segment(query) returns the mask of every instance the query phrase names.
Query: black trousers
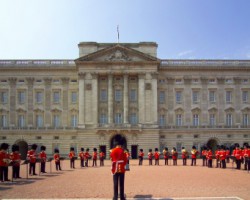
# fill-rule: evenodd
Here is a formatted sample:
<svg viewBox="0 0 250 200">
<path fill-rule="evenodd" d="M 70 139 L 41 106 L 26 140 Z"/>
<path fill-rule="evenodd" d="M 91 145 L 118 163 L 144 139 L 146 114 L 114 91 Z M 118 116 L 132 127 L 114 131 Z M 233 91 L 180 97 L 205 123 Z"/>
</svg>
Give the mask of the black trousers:
<svg viewBox="0 0 250 200">
<path fill-rule="evenodd" d="M 241 167 L 241 160 L 239 159 L 237 160 L 236 158 L 236 163 L 237 169 L 239 169 L 240 171 Z"/>
<path fill-rule="evenodd" d="M 61 170 L 60 160 L 59 162 L 55 162 L 57 172 L 59 170 Z"/>
<path fill-rule="evenodd" d="M 75 168 L 75 159 L 70 159 L 70 168 Z"/>
<path fill-rule="evenodd" d="M 194 166 L 192 165 L 196 166 L 196 158 L 192 158 L 191 166 Z"/>
<path fill-rule="evenodd" d="M 186 165 L 187 163 L 187 158 L 183 158 L 183 165 Z"/>
<path fill-rule="evenodd" d="M 168 165 L 168 158 L 165 158 L 165 165 Z"/>
<path fill-rule="evenodd" d="M 84 167 L 84 159 L 80 159 L 81 168 L 82 167 Z"/>
<path fill-rule="evenodd" d="M 45 173 L 45 168 L 46 162 L 41 162 L 41 172 L 44 173 Z"/>
<path fill-rule="evenodd" d="M 207 159 L 203 157 L 203 166 L 207 166 Z"/>
<path fill-rule="evenodd" d="M 8 166 L 0 166 L 0 181 L 8 181 Z"/>
<path fill-rule="evenodd" d="M 226 160 L 222 160 L 221 162 L 222 164 L 222 168 L 226 168 Z"/>
<path fill-rule="evenodd" d="M 88 159 L 86 159 L 85 164 L 86 167 L 88 167 Z"/>
<path fill-rule="evenodd" d="M 33 175 L 37 174 L 35 173 L 36 163 L 30 163 L 29 172 L 30 176 L 32 171 Z"/>
<path fill-rule="evenodd" d="M 155 165 L 159 165 L 159 159 L 155 159 Z"/>
<path fill-rule="evenodd" d="M 104 159 L 102 158 L 100 158 L 100 166 L 104 166 Z"/>
<path fill-rule="evenodd" d="M 177 165 L 177 159 L 173 159 L 173 165 Z"/>
<path fill-rule="evenodd" d="M 212 159 L 209 159 L 208 162 L 208 167 L 211 168 L 212 168 Z"/>
<path fill-rule="evenodd" d="M 152 165 L 152 159 L 149 159 L 149 165 Z"/>
<path fill-rule="evenodd" d="M 20 166 L 12 166 L 12 177 L 15 178 L 19 178 L 20 176 Z"/>
<path fill-rule="evenodd" d="M 125 200 L 124 191 L 124 187 L 125 173 L 115 173 L 117 174 L 113 175 L 114 191 L 113 200 L 118 200 L 118 183 L 119 185 L 120 194 L 120 198 L 121 200 Z"/>
<path fill-rule="evenodd" d="M 94 159 L 93 160 L 92 166 L 97 166 L 97 161 L 98 160 Z"/>
<path fill-rule="evenodd" d="M 139 165 L 142 165 L 143 163 L 143 157 L 139 157 Z"/>
</svg>

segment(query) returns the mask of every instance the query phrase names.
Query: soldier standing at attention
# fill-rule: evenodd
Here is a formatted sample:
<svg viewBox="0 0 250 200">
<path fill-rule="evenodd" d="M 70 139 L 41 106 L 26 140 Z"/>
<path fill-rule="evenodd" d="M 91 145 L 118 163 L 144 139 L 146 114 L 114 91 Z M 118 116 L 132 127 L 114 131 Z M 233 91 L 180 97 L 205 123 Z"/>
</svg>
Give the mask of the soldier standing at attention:
<svg viewBox="0 0 250 200">
<path fill-rule="evenodd" d="M 165 159 L 165 165 L 168 165 L 168 161 L 169 155 L 168 149 L 166 146 L 163 151 L 164 161 Z"/>
<path fill-rule="evenodd" d="M 153 156 L 152 149 L 149 149 L 148 155 L 149 165 L 152 165 L 152 160 Z"/>
<path fill-rule="evenodd" d="M 177 165 L 178 152 L 177 152 L 175 147 L 174 146 L 172 150 L 171 154 L 172 152 L 173 165 Z"/>
<path fill-rule="evenodd" d="M 196 162 L 198 151 L 197 151 L 195 146 L 193 146 L 191 152 L 191 160 L 192 158 L 191 166 L 194 166 L 192 165 L 196 166 Z"/>
<path fill-rule="evenodd" d="M 7 143 L 2 143 L 0 147 L 0 181 L 2 182 L 7 181 L 11 181 L 8 178 L 8 166 L 10 161 L 9 158 L 9 153 L 8 155 L 7 150 L 9 146 Z"/>
<path fill-rule="evenodd" d="M 90 158 L 91 157 L 89 153 L 89 148 L 87 148 L 84 155 L 85 157 L 84 156 L 85 160 L 85 167 L 88 167 L 88 161 Z"/>
<path fill-rule="evenodd" d="M 33 175 L 38 175 L 35 173 L 36 163 L 36 155 L 37 157 L 36 153 L 37 145 L 35 144 L 34 143 L 31 147 L 31 151 L 30 149 L 27 153 L 27 157 L 30 162 L 29 174 L 32 175 L 31 172 L 33 172 Z"/>
<path fill-rule="evenodd" d="M 45 146 L 41 146 L 41 151 L 39 155 L 39 156 L 41 160 L 41 173 L 47 173 L 45 171 L 46 165 L 46 161 L 47 157 L 46 152 L 45 153 L 46 147 Z"/>
<path fill-rule="evenodd" d="M 188 153 L 185 148 L 186 147 L 182 147 L 182 153 L 183 165 L 187 165 L 187 159 Z"/>
<path fill-rule="evenodd" d="M 84 167 L 84 148 L 81 148 L 81 152 L 80 150 L 78 157 L 79 155 L 80 161 L 80 166 L 83 167 Z"/>
<path fill-rule="evenodd" d="M 203 166 L 207 166 L 207 160 L 206 156 L 207 152 L 207 147 L 204 146 L 202 152 L 202 154 Z"/>
<path fill-rule="evenodd" d="M 155 160 L 155 165 L 159 165 L 159 161 L 160 153 L 158 152 L 158 148 L 155 148 L 154 156 Z"/>
<path fill-rule="evenodd" d="M 127 157 L 122 147 L 123 144 L 124 146 L 124 138 L 123 140 L 122 136 L 119 135 L 117 136 L 116 137 L 114 143 L 116 147 L 113 149 L 112 150 L 110 156 L 112 163 L 113 184 L 113 192 L 114 192 L 113 196 L 113 200 L 118 200 L 118 186 L 119 184 L 120 194 L 120 198 L 121 200 L 125 200 L 124 188 L 125 170 L 125 166 L 127 162 Z"/>
<path fill-rule="evenodd" d="M 60 162 L 60 158 L 59 151 L 60 150 L 56 149 L 54 151 L 54 157 L 56 169 L 57 171 L 60 170 L 61 170 Z"/>
<path fill-rule="evenodd" d="M 11 159 L 13 163 L 12 168 L 12 176 L 14 179 L 21 178 L 20 175 L 20 170 L 21 154 L 19 152 L 19 146 L 17 144 L 13 144 L 12 147 L 12 153 L 10 155 L 10 159 Z"/>
<path fill-rule="evenodd" d="M 225 170 L 226 166 L 226 151 L 224 146 L 222 144 L 221 149 L 219 153 L 220 157 L 220 160 L 222 164 L 222 168 L 224 168 Z"/>
<path fill-rule="evenodd" d="M 211 148 L 208 148 L 207 155 L 206 155 L 208 162 L 208 168 L 212 168 L 212 164 L 213 154 Z"/>
<path fill-rule="evenodd" d="M 97 166 L 97 150 L 95 147 L 93 150 L 93 154 L 91 155 L 93 155 L 92 159 L 93 159 L 92 167 L 95 166 Z"/>
<path fill-rule="evenodd" d="M 140 149 L 139 154 L 139 165 L 142 165 L 143 164 L 143 160 L 144 154 L 143 149 Z"/>
<path fill-rule="evenodd" d="M 99 154 L 100 164 L 100 166 L 104 166 L 104 159 L 105 155 L 103 151 L 101 150 Z"/>
<path fill-rule="evenodd" d="M 71 147 L 70 150 L 70 152 L 68 156 L 69 156 L 70 162 L 70 168 L 75 168 L 75 156 L 74 147 Z"/>
<path fill-rule="evenodd" d="M 237 165 L 236 169 L 240 170 L 241 168 L 241 156 L 242 158 L 241 153 L 242 155 L 240 148 L 239 149 L 239 145 L 237 142 L 235 145 L 235 150 L 234 148 L 232 156 L 234 156 L 236 161 L 236 165 Z"/>
</svg>

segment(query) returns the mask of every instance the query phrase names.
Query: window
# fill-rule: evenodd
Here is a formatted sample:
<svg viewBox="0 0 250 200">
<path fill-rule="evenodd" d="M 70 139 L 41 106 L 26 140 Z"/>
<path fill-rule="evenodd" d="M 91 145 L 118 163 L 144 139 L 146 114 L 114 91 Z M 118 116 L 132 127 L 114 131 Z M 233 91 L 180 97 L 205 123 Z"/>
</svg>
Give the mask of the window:
<svg viewBox="0 0 250 200">
<path fill-rule="evenodd" d="M 53 127 L 55 127 L 55 128 L 60 126 L 60 116 L 58 115 L 54 115 L 53 118 Z"/>
<path fill-rule="evenodd" d="M 198 103 L 199 99 L 199 92 L 197 91 L 193 91 L 192 95 L 193 101 L 194 104 Z"/>
<path fill-rule="evenodd" d="M 180 91 L 176 91 L 176 103 L 181 103 L 182 99 L 182 92 Z"/>
<path fill-rule="evenodd" d="M 135 113 L 131 113 L 130 118 L 130 124 L 135 125 L 137 124 L 137 114 Z"/>
<path fill-rule="evenodd" d="M 199 115 L 198 114 L 194 114 L 193 117 L 193 126 L 199 126 Z"/>
<path fill-rule="evenodd" d="M 249 124 L 249 118 L 248 114 L 243 114 L 243 126 L 248 126 Z"/>
<path fill-rule="evenodd" d="M 193 79 L 193 83 L 196 83 L 194 84 L 199 83 L 199 80 L 197 79 Z"/>
<path fill-rule="evenodd" d="M 176 150 L 177 152 L 181 152 L 182 148 L 182 143 L 178 142 L 176 144 Z"/>
<path fill-rule="evenodd" d="M 43 101 L 43 93 L 41 92 L 36 92 L 36 103 L 42 103 Z"/>
<path fill-rule="evenodd" d="M 24 115 L 18 115 L 18 126 L 19 128 L 23 128 L 25 125 L 25 119 Z"/>
<path fill-rule="evenodd" d="M 71 115 L 71 127 L 77 127 L 78 123 L 77 115 Z"/>
<path fill-rule="evenodd" d="M 107 101 L 107 90 L 103 89 L 100 91 L 100 101 Z"/>
<path fill-rule="evenodd" d="M 225 82 L 228 83 L 232 83 L 232 79 L 226 79 Z"/>
<path fill-rule="evenodd" d="M 243 78 L 242 83 L 246 83 L 244 84 L 248 83 L 248 79 L 244 79 Z"/>
<path fill-rule="evenodd" d="M 115 90 L 115 101 L 118 102 L 122 100 L 122 95 L 121 90 Z"/>
<path fill-rule="evenodd" d="M 135 89 L 131 89 L 130 92 L 130 101 L 134 101 L 133 102 L 137 100 L 137 96 L 136 91 Z"/>
<path fill-rule="evenodd" d="M 71 103 L 73 104 L 77 102 L 77 93 L 76 92 L 72 92 L 71 95 Z"/>
<path fill-rule="evenodd" d="M 215 91 L 209 91 L 209 101 L 210 103 L 214 103 L 216 100 L 215 95 Z"/>
<path fill-rule="evenodd" d="M 226 126 L 232 126 L 233 118 L 232 119 L 232 114 L 227 114 L 226 117 Z"/>
<path fill-rule="evenodd" d="M 8 93 L 6 92 L 1 92 L 1 103 L 3 104 L 7 104 L 8 102 Z"/>
<path fill-rule="evenodd" d="M 165 126 L 165 115 L 160 115 L 159 120 L 159 125 L 161 126 Z"/>
<path fill-rule="evenodd" d="M 8 126 L 7 116 L 5 115 L 1 115 L 0 127 L 2 127 L 3 128 Z"/>
<path fill-rule="evenodd" d="M 226 91 L 226 103 L 232 103 L 232 91 Z"/>
<path fill-rule="evenodd" d="M 210 114 L 209 117 L 209 125 L 211 126 L 215 126 L 216 125 L 215 120 L 215 114 Z"/>
<path fill-rule="evenodd" d="M 165 92 L 164 91 L 160 91 L 159 96 L 159 103 L 165 103 Z"/>
<path fill-rule="evenodd" d="M 122 114 L 120 113 L 116 113 L 115 116 L 115 124 L 121 124 L 122 122 Z"/>
<path fill-rule="evenodd" d="M 107 124 L 107 115 L 105 114 L 101 114 L 100 116 L 99 123 L 102 124 Z"/>
<path fill-rule="evenodd" d="M 243 103 L 247 103 L 248 101 L 248 91 L 242 91 L 242 99 Z"/>
<path fill-rule="evenodd" d="M 177 114 L 176 117 L 176 126 L 182 126 L 182 115 L 181 114 Z"/>
<path fill-rule="evenodd" d="M 209 83 L 215 83 L 215 79 L 209 79 Z"/>
<path fill-rule="evenodd" d="M 175 83 L 176 81 L 176 84 L 181 84 L 182 83 L 182 79 L 176 79 Z"/>
<path fill-rule="evenodd" d="M 24 104 L 25 102 L 25 92 L 24 91 L 20 91 L 19 93 L 18 91 L 18 103 L 20 104 Z"/>
<path fill-rule="evenodd" d="M 36 115 L 36 127 L 41 128 L 39 127 L 43 127 L 43 116 L 41 115 Z"/>
<path fill-rule="evenodd" d="M 54 92 L 53 95 L 53 102 L 55 103 L 59 103 L 60 101 L 60 94 L 57 90 L 57 92 Z"/>
</svg>

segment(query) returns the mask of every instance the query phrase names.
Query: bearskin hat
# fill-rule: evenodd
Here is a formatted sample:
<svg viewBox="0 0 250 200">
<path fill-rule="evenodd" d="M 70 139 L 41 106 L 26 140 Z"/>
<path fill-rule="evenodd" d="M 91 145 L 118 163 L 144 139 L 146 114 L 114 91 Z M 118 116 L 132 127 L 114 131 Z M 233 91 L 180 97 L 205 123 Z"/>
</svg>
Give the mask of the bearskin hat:
<svg viewBox="0 0 250 200">
<path fill-rule="evenodd" d="M 140 152 L 143 152 L 143 149 L 140 149 Z"/>
<path fill-rule="evenodd" d="M 149 152 L 152 152 L 152 149 L 149 149 Z"/>
<path fill-rule="evenodd" d="M 19 151 L 19 145 L 15 144 L 13 144 L 12 147 L 12 152 Z"/>
<path fill-rule="evenodd" d="M 114 138 L 114 144 L 115 146 L 120 145 L 124 145 L 125 141 L 124 143 L 124 138 L 120 135 L 116 135 Z"/>
<path fill-rule="evenodd" d="M 46 147 L 45 146 L 41 146 L 40 149 L 41 151 L 45 151 L 46 149 Z"/>
<path fill-rule="evenodd" d="M 37 145 L 36 144 L 32 144 L 31 148 L 32 150 L 36 150 L 37 149 Z"/>
<path fill-rule="evenodd" d="M 71 146 L 70 151 L 74 151 L 74 147 L 72 147 Z"/>
<path fill-rule="evenodd" d="M 185 149 L 185 147 L 182 147 L 182 149 Z"/>
<path fill-rule="evenodd" d="M 89 151 L 89 148 L 87 148 L 86 151 Z"/>
<path fill-rule="evenodd" d="M 55 148 L 57 149 L 54 149 L 54 153 L 59 153 L 59 149 Z"/>
<path fill-rule="evenodd" d="M 158 148 L 155 148 L 155 151 L 158 151 Z"/>
<path fill-rule="evenodd" d="M 167 147 L 163 148 L 167 151 L 168 151 L 168 148 Z"/>
<path fill-rule="evenodd" d="M 84 151 L 84 148 L 81 148 L 81 151 Z"/>
<path fill-rule="evenodd" d="M 196 149 L 196 147 L 194 146 L 192 146 L 192 149 Z"/>
<path fill-rule="evenodd" d="M 173 147 L 173 150 L 176 151 L 176 149 L 177 148 Z"/>
<path fill-rule="evenodd" d="M 240 147 L 238 143 L 235 143 L 234 146 L 239 148 Z"/>
<path fill-rule="evenodd" d="M 93 148 L 93 151 L 96 152 L 98 150 L 95 148 Z"/>
</svg>

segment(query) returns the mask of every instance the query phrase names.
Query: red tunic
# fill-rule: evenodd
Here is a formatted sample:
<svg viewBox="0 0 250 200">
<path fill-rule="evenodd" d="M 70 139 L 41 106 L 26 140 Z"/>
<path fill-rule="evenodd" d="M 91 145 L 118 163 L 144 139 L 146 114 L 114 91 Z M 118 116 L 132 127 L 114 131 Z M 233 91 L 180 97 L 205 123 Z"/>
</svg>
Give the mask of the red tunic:
<svg viewBox="0 0 250 200">
<path fill-rule="evenodd" d="M 198 151 L 194 150 L 192 150 L 191 153 L 191 158 L 196 159 L 197 157 Z"/>
<path fill-rule="evenodd" d="M 139 152 L 139 157 L 144 157 L 144 153 L 143 152 Z"/>
<path fill-rule="evenodd" d="M 97 152 L 93 152 L 93 160 L 97 160 Z"/>
<path fill-rule="evenodd" d="M 104 153 L 102 152 L 99 153 L 99 157 L 100 159 L 104 158 Z"/>
<path fill-rule="evenodd" d="M 172 151 L 172 158 L 173 160 L 177 160 L 178 154 L 178 152 L 176 151 Z"/>
<path fill-rule="evenodd" d="M 18 153 L 20 152 L 13 152 L 10 154 L 10 158 L 12 161 L 14 166 L 20 166 L 21 158 L 21 154 Z"/>
<path fill-rule="evenodd" d="M 45 151 L 41 151 L 43 152 L 40 152 L 39 157 L 41 158 L 41 162 L 46 162 L 47 156 Z"/>
<path fill-rule="evenodd" d="M 154 153 L 150 152 L 148 154 L 148 159 L 151 160 L 152 160 L 153 154 Z"/>
<path fill-rule="evenodd" d="M 8 153 L 4 151 L 0 151 L 0 165 L 1 167 L 5 167 L 8 166 L 9 162 L 9 154 Z"/>
<path fill-rule="evenodd" d="M 207 151 L 208 150 L 202 150 L 202 156 L 205 157 L 206 157 Z"/>
<path fill-rule="evenodd" d="M 71 159 L 75 157 L 75 152 L 73 151 L 71 151 L 68 156 L 69 156 L 70 160 Z"/>
<path fill-rule="evenodd" d="M 212 160 L 213 155 L 212 152 L 212 151 L 208 151 L 206 156 L 208 160 Z"/>
<path fill-rule="evenodd" d="M 89 159 L 90 155 L 89 152 L 85 152 L 84 155 L 85 159 Z"/>
<path fill-rule="evenodd" d="M 154 154 L 155 160 L 158 160 L 160 155 L 160 154 L 157 150 Z"/>
<path fill-rule="evenodd" d="M 226 151 L 225 150 L 221 150 L 220 152 L 219 150 L 220 160 L 225 160 L 226 158 Z"/>
<path fill-rule="evenodd" d="M 165 159 L 169 158 L 168 157 L 168 153 L 169 155 L 168 151 L 164 150 L 163 151 L 164 160 Z"/>
<path fill-rule="evenodd" d="M 55 153 L 54 156 L 55 163 L 61 162 L 60 161 L 60 155 L 57 153 Z"/>
<path fill-rule="evenodd" d="M 185 150 L 186 151 L 182 150 L 182 158 L 185 159 L 187 158 L 187 151 Z"/>
<path fill-rule="evenodd" d="M 117 148 L 112 149 L 111 155 L 110 155 L 112 163 L 112 171 L 113 175 L 115 173 L 125 173 L 125 166 L 127 162 L 127 157 L 125 152 L 124 154 L 124 150 L 120 147 L 115 147 Z"/>
<path fill-rule="evenodd" d="M 238 160 L 240 160 L 242 155 L 240 154 L 242 154 L 240 149 L 235 149 L 233 152 L 233 156 Z"/>
<path fill-rule="evenodd" d="M 84 152 L 81 151 L 79 154 L 80 159 L 83 160 L 84 160 Z"/>
<path fill-rule="evenodd" d="M 36 154 L 35 150 L 32 149 L 28 151 L 27 156 L 30 161 L 30 163 L 35 163 L 36 161 Z"/>
<path fill-rule="evenodd" d="M 217 150 L 216 149 L 215 154 L 217 161 L 220 157 L 219 151 L 220 152 L 221 151 Z"/>
</svg>

